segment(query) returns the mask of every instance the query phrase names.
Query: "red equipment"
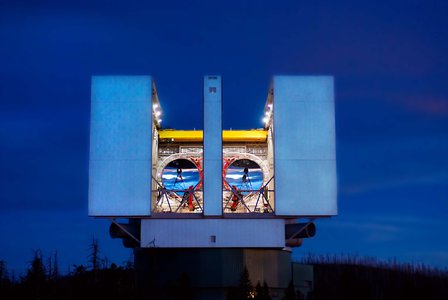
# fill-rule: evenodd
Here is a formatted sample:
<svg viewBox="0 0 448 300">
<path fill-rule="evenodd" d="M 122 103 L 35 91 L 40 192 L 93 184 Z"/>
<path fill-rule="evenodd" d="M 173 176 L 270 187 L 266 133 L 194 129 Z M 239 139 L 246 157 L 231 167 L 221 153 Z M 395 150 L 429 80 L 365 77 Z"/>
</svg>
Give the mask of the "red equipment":
<svg viewBox="0 0 448 300">
<path fill-rule="evenodd" d="M 239 200 L 242 198 L 242 194 L 240 193 L 235 185 L 232 185 L 232 194 L 233 192 L 232 198 L 232 202 L 233 202 L 231 206 L 231 211 L 236 211 L 236 209 L 239 203 Z"/>
</svg>

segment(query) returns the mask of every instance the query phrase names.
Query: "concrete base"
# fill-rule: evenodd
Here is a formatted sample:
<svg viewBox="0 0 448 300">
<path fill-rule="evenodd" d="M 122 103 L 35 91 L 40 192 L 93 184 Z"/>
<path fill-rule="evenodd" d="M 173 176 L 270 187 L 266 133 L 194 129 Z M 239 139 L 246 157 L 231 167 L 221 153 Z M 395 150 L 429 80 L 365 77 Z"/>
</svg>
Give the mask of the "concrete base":
<svg viewBox="0 0 448 300">
<path fill-rule="evenodd" d="M 291 278 L 291 257 L 290 252 L 277 249 L 267 249 L 191 248 L 186 249 L 172 248 L 136 248 L 134 252 L 136 273 L 137 277 L 136 288 L 140 299 L 177 299 L 176 293 L 181 293 L 184 299 L 188 299 L 187 294 L 192 294 L 197 299 L 225 299 L 228 288 L 238 286 L 244 267 L 248 269 L 251 282 L 255 286 L 259 280 L 262 285 L 265 280 L 271 290 L 272 299 L 280 299 Z"/>
</svg>

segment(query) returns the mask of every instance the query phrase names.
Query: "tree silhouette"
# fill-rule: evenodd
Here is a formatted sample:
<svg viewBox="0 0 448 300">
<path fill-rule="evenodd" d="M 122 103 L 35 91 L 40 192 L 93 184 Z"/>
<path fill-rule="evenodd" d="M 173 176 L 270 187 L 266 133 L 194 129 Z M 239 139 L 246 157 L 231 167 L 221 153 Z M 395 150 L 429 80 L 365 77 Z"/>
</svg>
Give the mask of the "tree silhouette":
<svg viewBox="0 0 448 300">
<path fill-rule="evenodd" d="M 13 284 L 14 284 L 8 276 L 7 266 L 5 261 L 4 260 L 0 260 L 0 299 L 8 299 L 12 298 L 11 296 Z"/>
<path fill-rule="evenodd" d="M 6 263 L 4 260 L 0 260 L 0 288 L 2 285 L 8 278 Z"/>
<path fill-rule="evenodd" d="M 245 266 L 241 274 L 241 275 L 238 287 L 234 288 L 229 288 L 227 295 L 227 299 L 230 300 L 237 300 L 250 299 L 254 298 L 254 289 L 249 277 L 249 273 L 246 266 Z"/>
<path fill-rule="evenodd" d="M 42 254 L 40 250 L 36 250 L 34 253 L 34 257 L 32 261 L 31 260 L 31 265 L 27 272 L 25 276 L 22 280 L 26 290 L 28 297 L 36 299 L 41 299 L 44 294 L 44 287 L 46 283 L 46 276 L 45 269 L 42 258 Z"/>
<path fill-rule="evenodd" d="M 266 281 L 264 281 L 263 286 L 263 294 L 265 298 L 263 299 L 266 300 L 270 300 L 272 299 L 270 295 L 269 288 Z"/>
<path fill-rule="evenodd" d="M 89 247 L 90 252 L 89 257 L 89 263 L 90 261 L 92 271 L 97 272 L 100 268 L 100 259 L 99 255 L 100 251 L 98 240 L 93 237 L 92 242 Z"/>
<path fill-rule="evenodd" d="M 290 281 L 286 290 L 285 293 L 284 297 L 281 299 L 286 300 L 295 300 L 297 299 L 297 295 L 295 291 L 295 289 L 292 281 Z"/>
<path fill-rule="evenodd" d="M 249 299 L 253 297 L 254 289 L 249 277 L 249 273 L 247 267 L 245 266 L 243 271 L 241 277 L 239 285 L 239 290 L 241 298 L 242 299 Z"/>
<path fill-rule="evenodd" d="M 269 288 L 265 280 L 262 287 L 260 283 L 258 280 L 255 290 L 255 298 L 253 299 L 262 300 L 271 300 L 271 297 L 269 292 Z"/>
<path fill-rule="evenodd" d="M 260 300 L 264 299 L 263 294 L 263 289 L 260 283 L 260 281 L 258 281 L 256 286 L 255 289 L 255 298 L 253 299 Z"/>
<path fill-rule="evenodd" d="M 382 299 L 387 300 L 404 299 L 408 300 L 419 299 L 444 300 L 448 299 L 448 270 L 440 270 L 421 265 L 391 263 L 380 265 L 363 265 L 353 259 L 350 263 L 326 261 L 314 262 L 314 276 L 313 291 L 307 291 L 306 296 L 294 290 L 293 282 L 289 283 L 283 299 L 305 300 L 317 300 L 358 299 L 373 300 Z M 93 258 L 89 256 L 89 264 L 83 265 L 73 265 L 72 269 L 66 274 L 59 274 L 57 253 L 53 252 L 50 258 L 44 260 L 41 251 L 33 251 L 33 257 L 25 274 L 18 280 L 14 279 L 14 270 L 8 271 L 6 262 L 0 259 L 0 299 L 76 300 L 83 299 L 136 300 L 140 295 L 135 284 L 135 271 L 130 261 L 124 262 L 122 266 L 112 263 L 107 267 L 98 267 L 96 280 L 94 276 L 95 269 L 90 267 Z M 262 286 L 258 281 L 254 291 L 251 283 L 248 270 L 244 268 L 237 286 L 229 288 L 227 296 L 228 300 L 243 299 L 272 299 L 269 295 L 269 289 L 265 281 Z M 194 299 L 194 289 L 190 280 L 186 274 L 182 274 L 173 285 L 173 290 L 167 292 L 155 283 L 149 290 L 148 299 L 178 299 L 189 300 Z M 96 247 L 97 262 L 101 261 L 98 255 L 99 247 Z"/>
<path fill-rule="evenodd" d="M 59 273 L 58 256 L 58 252 L 56 250 L 54 254 L 53 267 L 53 273 L 52 275 L 54 279 L 55 277 L 55 279 L 59 278 L 60 274 Z"/>
<path fill-rule="evenodd" d="M 48 295 L 48 299 L 57 299 L 58 292 L 59 288 L 58 286 L 59 282 L 58 282 L 60 274 L 59 273 L 58 259 L 57 255 L 57 251 L 55 251 L 54 254 L 50 254 L 50 255 L 47 260 L 47 277 Z"/>
</svg>

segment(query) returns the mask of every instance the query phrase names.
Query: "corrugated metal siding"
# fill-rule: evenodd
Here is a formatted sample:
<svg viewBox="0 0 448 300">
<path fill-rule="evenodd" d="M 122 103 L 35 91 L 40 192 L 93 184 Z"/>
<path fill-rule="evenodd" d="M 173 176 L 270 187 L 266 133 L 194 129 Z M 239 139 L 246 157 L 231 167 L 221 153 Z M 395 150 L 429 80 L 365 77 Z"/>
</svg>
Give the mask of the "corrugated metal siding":
<svg viewBox="0 0 448 300">
<path fill-rule="evenodd" d="M 245 249 L 244 252 L 245 259 L 244 260 L 245 264 L 250 272 L 250 276 L 254 287 L 259 280 L 262 285 L 265 280 L 269 286 L 274 287 L 286 288 L 291 278 L 291 268 L 290 253 L 283 251 L 268 250 L 264 251 L 258 251 L 254 249 Z"/>
<path fill-rule="evenodd" d="M 156 247 L 246 247 L 283 248 L 285 243 L 284 238 L 284 220 L 280 219 L 184 219 L 180 220 L 172 219 L 153 219 L 149 220 L 143 219 L 141 226 L 141 247 L 148 247 L 154 246 L 154 244 L 150 242 L 155 241 Z M 216 236 L 216 242 L 211 242 L 211 236 Z"/>
<path fill-rule="evenodd" d="M 250 278 L 254 286 L 259 280 L 262 285 L 265 280 L 270 288 L 286 288 L 291 278 L 291 260 L 289 252 L 271 249 L 211 249 L 145 248 L 134 251 L 135 257 L 135 264 L 138 274 L 139 284 L 145 286 L 149 283 L 155 284 L 161 287 L 168 286 L 176 282 L 183 272 L 188 274 L 193 286 L 201 288 L 219 288 L 237 286 L 245 265 L 248 269 Z"/>
</svg>

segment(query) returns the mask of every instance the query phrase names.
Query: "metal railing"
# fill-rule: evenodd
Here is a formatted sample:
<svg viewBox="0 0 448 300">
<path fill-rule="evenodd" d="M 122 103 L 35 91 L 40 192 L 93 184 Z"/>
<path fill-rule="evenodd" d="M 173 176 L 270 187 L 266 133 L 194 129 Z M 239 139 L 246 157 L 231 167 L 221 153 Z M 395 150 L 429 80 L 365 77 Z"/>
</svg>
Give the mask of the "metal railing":
<svg viewBox="0 0 448 300">
<path fill-rule="evenodd" d="M 275 177 L 273 177 L 258 189 L 240 189 L 223 179 L 223 209 L 223 213 L 275 213 L 271 203 L 274 189 L 269 189 L 269 185 Z M 152 177 L 157 186 L 152 192 L 155 198 L 155 202 L 153 212 L 158 213 L 203 213 L 203 192 L 201 182 L 186 189 L 169 189 Z"/>
<path fill-rule="evenodd" d="M 267 188 L 273 179 L 273 177 L 258 189 L 239 189 L 234 185 L 232 185 L 224 179 L 225 186 L 229 187 L 223 191 L 224 197 L 223 196 L 224 204 L 223 209 L 225 214 L 229 212 L 234 213 L 273 213 L 274 210 L 270 203 L 270 199 L 269 195 L 275 190 Z"/>
</svg>

